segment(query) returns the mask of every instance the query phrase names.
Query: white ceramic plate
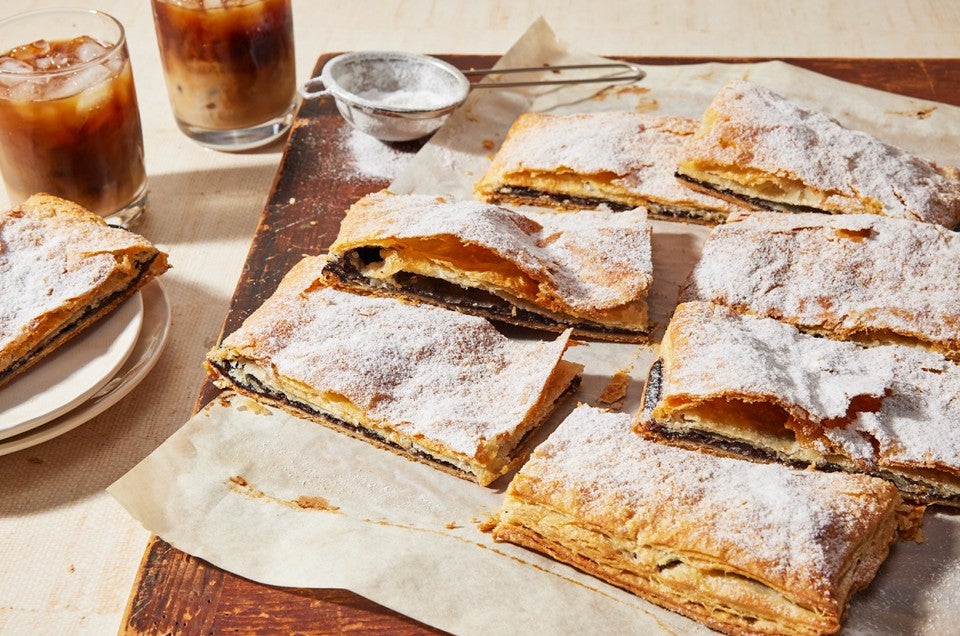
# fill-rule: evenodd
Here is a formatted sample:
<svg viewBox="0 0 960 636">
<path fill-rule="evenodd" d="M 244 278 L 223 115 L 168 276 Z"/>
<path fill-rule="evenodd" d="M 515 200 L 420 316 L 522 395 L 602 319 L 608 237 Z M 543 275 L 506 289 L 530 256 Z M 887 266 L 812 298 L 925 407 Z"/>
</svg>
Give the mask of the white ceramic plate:
<svg viewBox="0 0 960 636">
<path fill-rule="evenodd" d="M 105 385 L 124 363 L 136 344 L 142 324 L 143 305 L 139 292 L 130 297 L 112 312 L 56 350 L 0 390 L 0 439 L 13 436 L 50 421 L 85 401 Z"/>
<path fill-rule="evenodd" d="M 67 413 L 45 424 L 13 437 L 0 440 L 0 456 L 37 445 L 65 433 L 103 412 L 130 392 L 147 374 L 154 366 L 165 344 L 169 331 L 171 311 L 165 292 L 157 280 L 153 280 L 141 289 L 143 309 L 143 318 L 139 336 L 129 356 L 117 373 L 88 400 Z"/>
</svg>

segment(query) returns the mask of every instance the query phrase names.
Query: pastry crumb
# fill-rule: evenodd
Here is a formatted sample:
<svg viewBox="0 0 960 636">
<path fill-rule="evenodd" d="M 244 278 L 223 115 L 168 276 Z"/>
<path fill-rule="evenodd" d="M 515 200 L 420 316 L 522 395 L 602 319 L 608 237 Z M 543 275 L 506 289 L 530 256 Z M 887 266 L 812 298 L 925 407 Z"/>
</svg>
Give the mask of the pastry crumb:
<svg viewBox="0 0 960 636">
<path fill-rule="evenodd" d="M 599 405 L 614 409 L 621 409 L 627 394 L 627 389 L 631 376 L 623 370 L 618 370 L 614 374 L 597 399 Z"/>
</svg>

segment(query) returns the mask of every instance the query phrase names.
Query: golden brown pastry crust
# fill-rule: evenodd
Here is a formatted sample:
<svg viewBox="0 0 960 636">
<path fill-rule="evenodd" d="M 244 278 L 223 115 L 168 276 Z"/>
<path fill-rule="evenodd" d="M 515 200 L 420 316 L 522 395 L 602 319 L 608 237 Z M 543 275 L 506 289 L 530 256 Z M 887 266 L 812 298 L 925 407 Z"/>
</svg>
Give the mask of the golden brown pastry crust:
<svg viewBox="0 0 960 636">
<path fill-rule="evenodd" d="M 952 167 L 943 167 L 884 143 L 864 133 L 848 129 L 821 112 L 806 109 L 765 88 L 739 79 L 722 87 L 706 111 L 699 130 L 685 146 L 676 173 L 696 187 L 737 197 L 750 204 L 796 211 L 818 211 L 838 214 L 867 213 L 939 224 L 953 229 L 960 221 L 960 171 Z"/>
<path fill-rule="evenodd" d="M 701 300 L 726 305 L 741 312 L 776 318 L 806 331 L 831 337 L 874 343 L 901 342 L 922 345 L 955 359 L 960 358 L 960 277 L 950 274 L 960 260 L 960 235 L 931 224 L 869 215 L 785 214 L 756 212 L 713 229 L 702 250 L 702 255 L 680 295 L 681 302 Z"/>
<path fill-rule="evenodd" d="M 307 257 L 291 270 L 271 297 L 207 355 L 206 366 L 221 387 L 229 388 L 444 471 L 486 485 L 524 460 L 527 437 L 549 416 L 558 400 L 574 385 L 581 366 L 561 360 L 570 335 L 567 331 L 554 341 L 513 341 L 501 335 L 486 320 L 432 307 L 416 307 L 391 299 L 346 293 L 323 285 L 323 258 Z"/>
<path fill-rule="evenodd" d="M 528 113 L 521 115 L 512 126 L 486 174 L 475 186 L 476 196 L 481 200 L 519 205 L 529 204 L 566 209 L 580 209 L 605 205 L 616 209 L 646 207 L 651 217 L 707 224 L 721 223 L 731 212 L 753 209 L 750 205 L 695 191 L 678 182 L 674 174 L 683 145 L 696 129 L 696 120 L 673 116 L 654 116 L 625 111 L 611 111 L 563 115 Z"/>
<path fill-rule="evenodd" d="M 398 195 L 382 192 L 363 197 L 348 210 L 330 250 L 331 262 L 325 269 L 326 280 L 336 287 L 351 291 L 399 298 L 409 302 L 432 304 L 512 324 L 559 332 L 572 327 L 576 336 L 624 342 L 646 342 L 648 329 L 647 293 L 652 282 L 651 231 L 642 209 L 621 212 L 585 211 L 565 215 L 541 214 L 531 217 L 488 204 L 422 195 Z"/>
<path fill-rule="evenodd" d="M 960 506 L 960 391 L 960 366 L 935 353 L 904 345 L 885 345 L 863 348 L 858 344 L 815 337 L 777 320 L 738 314 L 728 308 L 708 303 L 681 303 L 667 329 L 661 348 L 661 360 L 652 368 L 636 430 L 641 434 L 677 445 L 726 455 L 823 469 L 865 473 L 887 479 L 899 488 L 904 499 L 914 503 Z"/>
<path fill-rule="evenodd" d="M 644 440 L 630 431 L 631 416 L 579 406 L 540 447 L 510 483 L 493 532 L 495 539 L 514 542 L 544 553 L 663 606 L 731 634 L 814 634 L 838 632 L 850 596 L 871 581 L 896 538 L 899 495 L 889 483 L 867 476 L 792 470 L 778 465 L 747 462 L 683 450 Z"/>
<path fill-rule="evenodd" d="M 98 216 L 76 204 L 47 194 L 37 194 L 0 216 L 0 385 L 8 382 L 111 311 L 145 284 L 168 269 L 167 256 L 141 236 L 125 230 L 110 227 Z"/>
</svg>

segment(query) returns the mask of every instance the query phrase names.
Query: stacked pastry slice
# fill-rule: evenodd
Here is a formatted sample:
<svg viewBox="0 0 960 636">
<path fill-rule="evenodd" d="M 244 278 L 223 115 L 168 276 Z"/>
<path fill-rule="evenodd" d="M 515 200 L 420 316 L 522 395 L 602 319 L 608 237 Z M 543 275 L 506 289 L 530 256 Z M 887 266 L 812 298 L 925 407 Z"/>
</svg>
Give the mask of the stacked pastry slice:
<svg viewBox="0 0 960 636">
<path fill-rule="evenodd" d="M 630 433 L 631 416 L 581 406 L 540 446 L 510 484 L 494 530 L 495 538 L 532 548 L 721 631 L 733 634 L 820 634 L 837 632 L 851 594 L 870 583 L 896 538 L 899 494 L 888 482 L 867 476 L 792 470 L 778 465 L 753 463 L 683 450 L 652 442 Z"/>
<path fill-rule="evenodd" d="M 637 424 L 639 433 L 692 449 L 821 469 L 868 473 L 894 482 L 905 499 L 920 504 L 960 504 L 960 367 L 939 354 L 904 345 L 864 346 L 808 335 L 780 321 L 741 314 L 719 305 L 694 301 L 680 305 L 670 323 L 661 348 L 661 357 L 648 378 L 643 412 Z"/>
<path fill-rule="evenodd" d="M 648 329 L 647 294 L 652 281 L 651 232 L 643 208 L 621 212 L 589 211 L 528 216 L 488 204 L 420 195 L 398 195 L 382 192 L 362 198 L 348 210 L 336 240 L 330 248 L 330 262 L 324 271 L 329 284 L 348 291 L 398 298 L 412 303 L 435 305 L 512 324 L 559 332 L 572 327 L 575 335 L 622 342 L 646 341 Z"/>
<path fill-rule="evenodd" d="M 720 90 L 704 114 L 700 127 L 684 147 L 676 175 L 702 191 L 754 206 L 791 211 L 814 211 L 832 213 L 864 213 L 929 222 L 952 228 L 960 222 L 960 171 L 952 167 L 945 167 L 884 143 L 863 132 L 849 130 L 825 114 L 801 106 L 765 88 L 745 81 L 732 81 Z"/>
<path fill-rule="evenodd" d="M 684 291 L 661 348 L 661 359 L 650 372 L 644 411 L 637 427 L 644 434 L 689 447 L 822 469 L 869 473 L 893 481 L 907 501 L 960 506 L 960 367 L 956 364 L 959 311 L 955 276 L 957 245 L 954 234 L 926 223 L 859 215 L 842 218 L 806 214 L 793 216 L 759 213 L 713 231 Z"/>
<path fill-rule="evenodd" d="M 15 208 L 0 214 L 0 385 L 9 381 L 107 314 L 148 282 L 168 269 L 167 256 L 143 237 L 128 231 L 107 226 L 101 218 L 76 204 L 50 195 L 39 194 L 31 197 Z"/>
<path fill-rule="evenodd" d="M 347 293 L 324 286 L 322 279 L 323 258 L 308 257 L 293 268 L 270 298 L 207 356 L 207 367 L 221 385 L 413 459 L 485 485 L 520 464 L 527 457 L 526 439 L 550 415 L 559 399 L 578 385 L 580 366 L 561 360 L 569 339 L 569 330 L 552 342 L 511 340 L 498 333 L 486 320 L 428 306 L 412 306 L 393 299 Z"/>
<path fill-rule="evenodd" d="M 721 222 L 732 212 L 753 209 L 753 206 L 693 190 L 676 181 L 675 171 L 683 146 L 697 128 L 696 120 L 681 117 L 642 115 L 628 110 L 564 115 L 525 113 L 514 122 L 487 173 L 475 186 L 476 197 L 489 202 L 537 205 L 569 209 L 603 206 L 618 210 L 644 206 L 652 217 L 711 224 Z"/>
</svg>

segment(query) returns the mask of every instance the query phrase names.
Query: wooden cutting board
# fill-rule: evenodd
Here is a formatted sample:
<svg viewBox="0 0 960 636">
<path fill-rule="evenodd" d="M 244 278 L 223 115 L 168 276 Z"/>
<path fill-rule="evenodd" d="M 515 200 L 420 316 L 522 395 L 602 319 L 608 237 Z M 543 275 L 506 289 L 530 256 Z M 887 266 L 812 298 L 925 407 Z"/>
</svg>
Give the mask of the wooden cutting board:
<svg viewBox="0 0 960 636">
<path fill-rule="evenodd" d="M 440 632 L 345 590 L 282 588 L 264 585 L 236 576 L 178 550 L 155 536 L 149 541 L 119 632 L 125 634 L 215 634 L 240 632 L 318 634 L 365 632 L 401 634 L 435 634 Z M 388 186 L 387 181 L 357 173 L 342 143 L 344 122 L 330 99 L 306 102 L 298 114 L 220 335 L 231 332 L 274 291 L 284 274 L 305 255 L 323 253 L 336 236 L 344 210 L 358 198 Z M 845 59 L 785 59 L 789 63 L 850 82 L 911 96 L 960 106 L 960 59 L 913 60 Z M 708 62 L 756 62 L 765 60 L 736 58 L 627 58 L 642 65 L 663 65 Z M 460 68 L 488 68 L 496 62 L 495 56 L 439 56 Z M 207 381 L 199 391 L 198 410 L 217 394 L 217 390 Z M 401 152 L 416 153 L 422 143 L 412 142 L 394 146 Z M 333 54 L 318 59 L 315 76 Z"/>
</svg>

